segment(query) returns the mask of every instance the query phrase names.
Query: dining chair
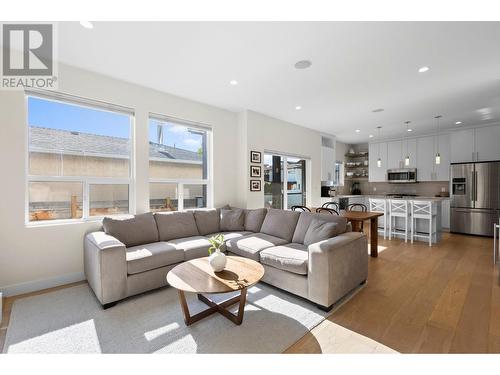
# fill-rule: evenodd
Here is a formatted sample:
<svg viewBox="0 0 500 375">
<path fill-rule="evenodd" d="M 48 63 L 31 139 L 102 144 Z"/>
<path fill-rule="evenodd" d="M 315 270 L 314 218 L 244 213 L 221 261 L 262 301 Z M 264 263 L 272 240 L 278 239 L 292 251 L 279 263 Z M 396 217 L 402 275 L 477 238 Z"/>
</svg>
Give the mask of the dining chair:
<svg viewBox="0 0 500 375">
<path fill-rule="evenodd" d="M 359 203 L 352 203 L 347 206 L 347 211 L 356 211 L 367 212 L 368 210 L 366 205 Z"/>
<path fill-rule="evenodd" d="M 331 202 L 327 202 L 322 205 L 321 207 L 324 208 L 332 208 L 338 212 L 340 211 L 338 202 L 332 201 Z"/>
<path fill-rule="evenodd" d="M 366 212 L 368 211 L 367 206 L 361 203 L 352 203 L 347 206 L 347 211 L 357 211 Z M 364 223 L 362 220 L 360 228 L 360 232 L 363 232 L 364 230 Z"/>
<path fill-rule="evenodd" d="M 321 207 L 316 209 L 316 213 L 321 213 L 323 212 L 328 213 L 334 215 L 334 214 L 339 215 L 339 212 L 337 210 L 329 208 Z"/>
<path fill-rule="evenodd" d="M 291 207 L 292 212 L 293 211 L 306 212 L 311 212 L 311 210 L 307 207 L 305 206 L 295 205 Z"/>
</svg>

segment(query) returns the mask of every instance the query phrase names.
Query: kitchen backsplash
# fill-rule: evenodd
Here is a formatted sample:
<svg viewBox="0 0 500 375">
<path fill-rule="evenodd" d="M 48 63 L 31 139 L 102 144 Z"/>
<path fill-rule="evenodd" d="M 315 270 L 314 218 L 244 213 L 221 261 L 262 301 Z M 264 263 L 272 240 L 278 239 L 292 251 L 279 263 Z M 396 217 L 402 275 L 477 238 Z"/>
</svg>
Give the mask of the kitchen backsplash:
<svg viewBox="0 0 500 375">
<path fill-rule="evenodd" d="M 363 195 L 382 195 L 391 193 L 412 194 L 423 196 L 434 196 L 439 194 L 442 190 L 443 187 L 445 192 L 449 191 L 449 181 L 424 182 L 412 184 L 392 184 L 384 182 L 371 182 L 363 181 L 358 184 Z M 338 195 L 351 193 L 352 182 L 348 181 L 344 187 L 337 188 L 337 193 Z"/>
</svg>

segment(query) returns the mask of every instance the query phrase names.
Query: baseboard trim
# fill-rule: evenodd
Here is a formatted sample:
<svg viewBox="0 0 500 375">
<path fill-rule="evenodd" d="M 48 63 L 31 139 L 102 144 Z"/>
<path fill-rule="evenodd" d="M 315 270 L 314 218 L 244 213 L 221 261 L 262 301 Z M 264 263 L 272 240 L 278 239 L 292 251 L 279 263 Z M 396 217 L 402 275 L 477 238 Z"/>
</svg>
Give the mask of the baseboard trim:
<svg viewBox="0 0 500 375">
<path fill-rule="evenodd" d="M 78 272 L 76 273 L 62 275 L 51 278 L 32 281 L 0 287 L 0 292 L 2 292 L 4 297 L 9 297 L 41 290 L 55 287 L 80 281 L 85 280 L 85 276 L 83 272 Z"/>
</svg>

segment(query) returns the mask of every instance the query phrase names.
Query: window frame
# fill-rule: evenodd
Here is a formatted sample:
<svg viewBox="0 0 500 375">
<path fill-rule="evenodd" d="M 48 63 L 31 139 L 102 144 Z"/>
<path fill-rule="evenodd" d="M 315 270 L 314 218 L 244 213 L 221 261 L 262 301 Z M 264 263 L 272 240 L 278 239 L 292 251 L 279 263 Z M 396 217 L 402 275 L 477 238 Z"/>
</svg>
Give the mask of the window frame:
<svg viewBox="0 0 500 375">
<path fill-rule="evenodd" d="M 206 161 L 207 177 L 204 179 L 192 179 L 170 178 L 155 178 L 149 177 L 148 182 L 148 206 L 151 210 L 151 183 L 160 183 L 177 184 L 178 200 L 177 211 L 181 212 L 186 210 L 184 207 L 184 185 L 205 185 L 207 190 L 206 204 L 206 208 L 213 208 L 213 173 L 212 164 L 213 156 L 212 152 L 213 138 L 213 129 L 210 125 L 193 121 L 178 118 L 171 116 L 163 115 L 155 113 L 149 113 L 148 118 L 148 135 L 150 130 L 150 121 L 168 122 L 206 132 Z M 150 176 L 150 168 L 149 163 L 152 159 L 148 156 L 148 176 Z M 187 210 L 193 210 L 191 207 Z M 148 139 L 148 145 L 150 140 Z"/>
<path fill-rule="evenodd" d="M 24 92 L 25 100 L 25 157 L 25 226 L 29 227 L 36 226 L 44 226 L 88 222 L 97 222 L 102 220 L 106 216 L 90 216 L 90 185 L 97 184 L 105 184 L 114 185 L 125 184 L 129 186 L 129 190 L 128 195 L 129 199 L 128 204 L 129 210 L 128 214 L 136 214 L 135 189 L 136 189 L 135 182 L 135 111 L 131 108 L 121 106 L 71 95 L 59 92 L 47 92 L 43 90 L 35 90 L 31 89 Z M 123 114 L 129 116 L 129 137 L 130 145 L 129 166 L 129 173 L 128 177 L 108 177 L 74 176 L 30 175 L 29 162 L 30 158 L 29 121 L 29 111 L 28 102 L 30 97 L 97 110 Z M 30 182 L 82 182 L 82 217 L 78 218 L 30 221 L 30 208 L 29 210 L 30 199 L 29 192 Z M 116 216 L 125 214 L 116 214 Z"/>
</svg>

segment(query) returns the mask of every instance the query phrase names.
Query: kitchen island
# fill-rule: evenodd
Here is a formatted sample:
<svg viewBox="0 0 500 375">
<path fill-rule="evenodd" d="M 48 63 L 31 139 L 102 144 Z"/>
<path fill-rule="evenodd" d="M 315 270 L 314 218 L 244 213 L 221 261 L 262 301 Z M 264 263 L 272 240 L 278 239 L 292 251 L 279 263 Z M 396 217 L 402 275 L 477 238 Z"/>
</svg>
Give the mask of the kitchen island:
<svg viewBox="0 0 500 375">
<path fill-rule="evenodd" d="M 386 199 L 384 200 L 397 199 L 431 201 L 437 214 L 436 219 L 436 235 L 432 242 L 437 244 L 441 239 L 441 233 L 444 231 L 449 231 L 449 197 L 410 196 L 397 197 L 392 197 L 384 195 L 338 195 L 331 198 L 321 198 L 321 204 L 328 202 L 338 202 L 340 198 L 348 198 L 349 204 L 354 203 L 360 203 L 366 205 L 369 211 L 369 199 Z M 417 233 L 428 234 L 429 230 L 428 220 L 417 219 L 416 230 Z M 404 218 L 396 217 L 394 220 L 395 226 L 397 230 L 404 230 L 405 224 Z M 383 219 L 379 218 L 379 227 L 383 227 Z M 404 238 L 404 234 L 396 233 L 396 237 L 400 238 Z M 417 237 L 414 241 L 426 241 Z"/>
</svg>

